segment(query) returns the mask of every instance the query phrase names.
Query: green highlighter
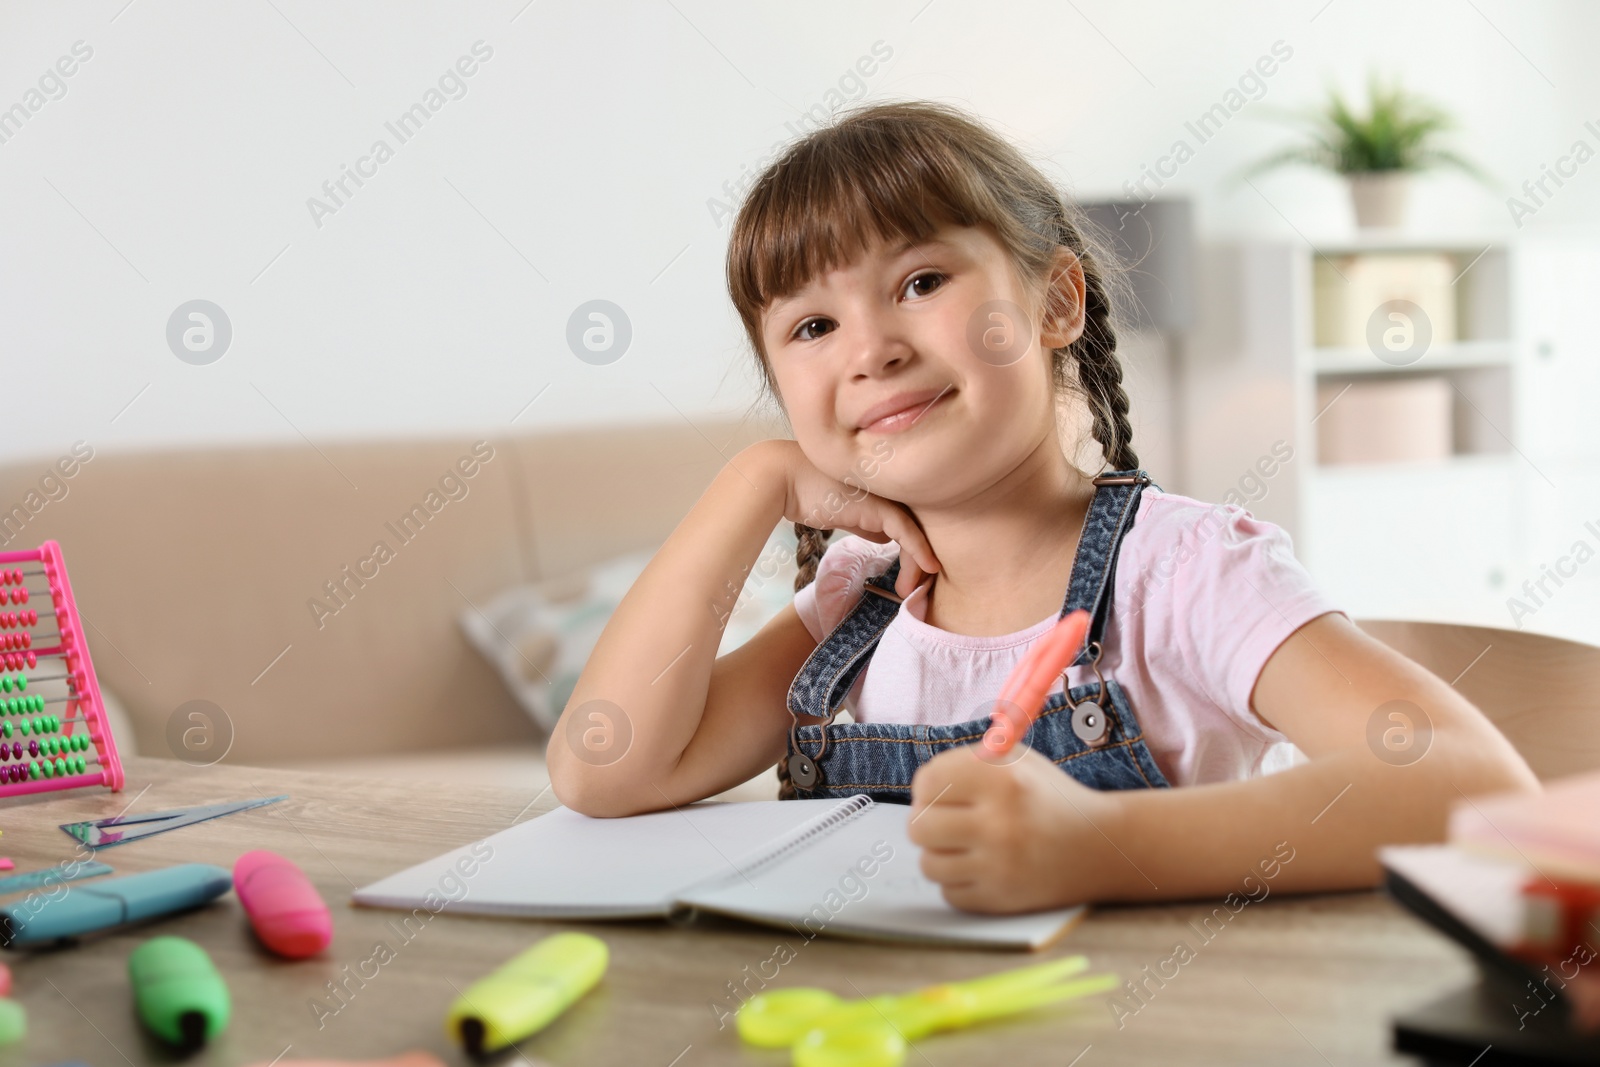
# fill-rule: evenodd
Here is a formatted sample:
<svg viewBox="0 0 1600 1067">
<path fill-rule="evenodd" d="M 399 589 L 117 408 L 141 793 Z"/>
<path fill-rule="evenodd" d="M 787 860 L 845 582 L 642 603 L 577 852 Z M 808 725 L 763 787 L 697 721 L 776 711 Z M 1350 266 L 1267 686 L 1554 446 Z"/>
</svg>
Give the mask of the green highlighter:
<svg viewBox="0 0 1600 1067">
<path fill-rule="evenodd" d="M 592 935 L 564 931 L 545 938 L 463 992 L 450 1009 L 445 1023 L 448 1036 L 460 1041 L 469 1055 L 477 1057 L 498 1051 L 545 1027 L 601 980 L 609 961 L 606 943 Z"/>
<path fill-rule="evenodd" d="M 171 1044 L 188 1049 L 197 1048 L 226 1028 L 230 1014 L 230 997 L 224 981 L 205 951 L 191 940 L 173 936 L 160 936 L 144 942 L 129 957 L 128 969 L 139 1017 L 150 1031 Z"/>
</svg>

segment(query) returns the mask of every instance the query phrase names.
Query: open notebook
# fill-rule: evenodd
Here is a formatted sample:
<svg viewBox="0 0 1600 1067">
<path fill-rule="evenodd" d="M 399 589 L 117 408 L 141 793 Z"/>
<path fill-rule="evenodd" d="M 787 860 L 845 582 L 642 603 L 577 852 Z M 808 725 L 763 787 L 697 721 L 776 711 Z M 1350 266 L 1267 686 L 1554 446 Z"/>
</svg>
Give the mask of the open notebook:
<svg viewBox="0 0 1600 1067">
<path fill-rule="evenodd" d="M 675 810 L 616 819 L 593 819 L 562 807 L 359 889 L 352 896 L 357 904 L 410 910 L 447 897 L 451 912 L 529 918 L 610 919 L 680 916 L 703 910 L 792 929 L 806 938 L 822 934 L 872 939 L 1012 948 L 1040 948 L 1063 934 L 1085 913 L 1083 906 L 1007 917 L 962 912 L 945 903 L 938 886 L 921 876 L 918 849 L 908 838 L 909 809 L 858 795 L 843 799 L 694 804 Z"/>
</svg>

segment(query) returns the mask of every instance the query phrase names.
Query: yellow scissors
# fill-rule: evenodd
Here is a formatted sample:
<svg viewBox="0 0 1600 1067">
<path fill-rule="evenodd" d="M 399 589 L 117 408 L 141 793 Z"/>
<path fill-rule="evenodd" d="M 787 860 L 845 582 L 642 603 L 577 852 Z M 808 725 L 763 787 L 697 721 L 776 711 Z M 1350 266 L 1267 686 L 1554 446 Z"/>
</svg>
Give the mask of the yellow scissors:
<svg viewBox="0 0 1600 1067">
<path fill-rule="evenodd" d="M 1078 955 L 965 981 L 935 984 L 909 993 L 847 1000 L 821 988 L 791 988 L 758 994 L 742 1005 L 736 1016 L 737 1029 L 745 1042 L 764 1048 L 791 1047 L 794 1067 L 898 1067 L 906 1057 L 908 1042 L 937 1031 L 954 1029 L 1114 989 L 1121 983 L 1114 974 L 1091 975 L 1072 981 L 1061 981 L 1088 969 L 1088 957 Z"/>
</svg>

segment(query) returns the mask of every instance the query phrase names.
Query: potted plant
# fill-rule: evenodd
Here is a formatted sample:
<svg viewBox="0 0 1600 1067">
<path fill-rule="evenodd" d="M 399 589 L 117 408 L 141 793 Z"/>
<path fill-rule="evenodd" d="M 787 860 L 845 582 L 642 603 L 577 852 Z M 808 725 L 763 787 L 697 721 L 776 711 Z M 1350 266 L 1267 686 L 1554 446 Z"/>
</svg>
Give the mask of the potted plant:
<svg viewBox="0 0 1600 1067">
<path fill-rule="evenodd" d="M 1375 75 L 1369 81 L 1369 106 L 1365 115 L 1357 115 L 1337 88 L 1331 88 L 1324 104 L 1284 116 L 1306 130 L 1310 140 L 1272 154 L 1245 170 L 1245 177 L 1295 163 L 1327 169 L 1346 178 L 1359 228 L 1395 228 L 1401 224 L 1411 175 L 1430 168 L 1453 167 L 1487 183 L 1488 177 L 1475 164 L 1439 144 L 1440 135 L 1454 127 L 1454 122 L 1442 108 L 1401 88 L 1397 82 L 1386 86 Z"/>
</svg>

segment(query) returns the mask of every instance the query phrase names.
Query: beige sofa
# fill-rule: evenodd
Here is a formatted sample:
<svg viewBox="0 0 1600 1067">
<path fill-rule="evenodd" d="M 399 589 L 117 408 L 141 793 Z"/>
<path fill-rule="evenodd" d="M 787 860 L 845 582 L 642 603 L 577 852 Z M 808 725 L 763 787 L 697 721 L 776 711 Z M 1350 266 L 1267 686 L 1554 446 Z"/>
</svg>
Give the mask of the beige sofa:
<svg viewBox="0 0 1600 1067">
<path fill-rule="evenodd" d="M 179 706 L 201 699 L 219 707 L 234 735 L 226 761 L 246 765 L 323 766 L 358 774 L 543 787 L 542 737 L 489 666 L 460 636 L 457 614 L 513 583 L 572 573 L 617 554 L 660 544 L 726 460 L 750 441 L 782 433 L 772 424 L 676 422 L 517 435 L 495 431 L 452 438 L 123 452 L 94 445 L 0 467 L 0 551 L 35 547 L 47 538 L 60 541 L 84 619 L 98 676 L 127 710 L 131 747 L 148 756 L 184 755 Z M 775 779 L 740 790 L 740 796 L 776 795 Z"/>
</svg>

